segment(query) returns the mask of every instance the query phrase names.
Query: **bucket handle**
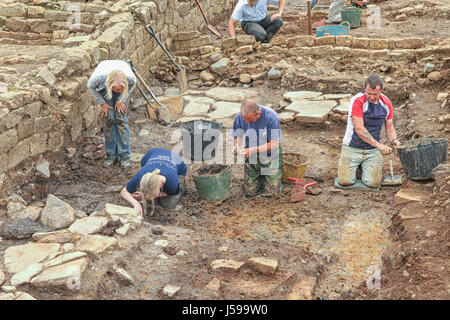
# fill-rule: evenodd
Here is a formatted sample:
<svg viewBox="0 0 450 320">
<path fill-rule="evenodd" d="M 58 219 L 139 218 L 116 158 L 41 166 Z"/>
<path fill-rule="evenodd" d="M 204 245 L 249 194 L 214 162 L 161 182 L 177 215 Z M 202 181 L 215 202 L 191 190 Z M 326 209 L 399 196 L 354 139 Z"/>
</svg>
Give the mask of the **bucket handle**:
<svg viewBox="0 0 450 320">
<path fill-rule="evenodd" d="M 201 167 L 201 164 L 199 163 L 195 163 L 190 166 L 190 170 L 191 172 L 195 172 L 197 170 Z"/>
<path fill-rule="evenodd" d="M 411 140 L 417 140 L 421 138 L 426 138 L 426 137 L 423 133 L 419 132 L 415 133 L 411 138 Z"/>
<path fill-rule="evenodd" d="M 346 25 L 349 31 L 351 27 L 351 26 L 349 22 L 348 21 L 344 21 L 340 23 L 340 25 L 345 26 Z"/>
</svg>

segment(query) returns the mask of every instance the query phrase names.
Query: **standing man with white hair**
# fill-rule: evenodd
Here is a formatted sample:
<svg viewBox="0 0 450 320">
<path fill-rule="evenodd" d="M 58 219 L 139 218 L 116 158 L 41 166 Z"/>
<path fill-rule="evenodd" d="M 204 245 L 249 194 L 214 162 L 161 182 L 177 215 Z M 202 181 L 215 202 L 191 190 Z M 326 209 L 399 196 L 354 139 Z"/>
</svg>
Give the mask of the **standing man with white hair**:
<svg viewBox="0 0 450 320">
<path fill-rule="evenodd" d="M 242 104 L 239 112 L 235 119 L 232 130 L 232 135 L 234 138 L 234 144 L 233 153 L 240 154 L 245 158 L 244 173 L 244 197 L 250 197 L 260 195 L 269 198 L 282 192 L 283 188 L 281 180 L 282 176 L 283 162 L 281 146 L 281 133 L 280 122 L 276 112 L 269 108 L 260 105 L 251 99 L 247 99 Z M 240 149 L 241 144 L 245 136 L 245 148 Z"/>
<path fill-rule="evenodd" d="M 109 167 L 113 165 L 115 161 L 119 161 L 122 167 L 130 167 L 130 148 L 128 119 L 126 115 L 126 104 L 136 84 L 136 78 L 130 67 L 126 62 L 119 60 L 106 60 L 99 63 L 88 81 L 87 85 L 95 99 L 102 108 L 102 115 L 105 119 L 104 123 L 105 141 L 105 166 Z"/>
</svg>

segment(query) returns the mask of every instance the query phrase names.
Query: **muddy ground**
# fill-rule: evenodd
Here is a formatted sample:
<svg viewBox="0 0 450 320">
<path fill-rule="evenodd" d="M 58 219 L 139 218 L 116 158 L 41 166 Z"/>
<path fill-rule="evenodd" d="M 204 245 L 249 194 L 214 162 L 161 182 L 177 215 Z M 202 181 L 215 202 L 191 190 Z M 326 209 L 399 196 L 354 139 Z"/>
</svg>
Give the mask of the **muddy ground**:
<svg viewBox="0 0 450 320">
<path fill-rule="evenodd" d="M 247 200 L 242 197 L 243 164 L 234 164 L 230 197 L 222 202 L 198 201 L 198 194 L 188 169 L 186 195 L 176 210 L 157 209 L 153 217 L 146 217 L 146 224 L 132 235 L 126 246 L 95 261 L 89 268 L 85 281 L 90 286 L 80 292 L 61 295 L 57 293 L 31 292 L 37 298 L 146 299 L 162 299 L 159 283 L 169 280 L 189 288 L 176 298 L 185 299 L 283 299 L 299 275 L 311 275 L 318 278 L 314 294 L 315 299 L 375 299 L 448 298 L 448 227 L 447 220 L 449 211 L 443 195 L 433 196 L 434 181 L 416 182 L 407 179 L 402 187 L 414 188 L 430 195 L 430 202 L 405 205 L 412 211 L 425 213 L 426 219 L 400 221 L 397 214 L 406 206 L 394 204 L 394 195 L 401 187 L 382 187 L 379 192 L 359 191 L 336 191 L 333 186 L 345 124 L 332 122 L 326 125 L 309 125 L 291 124 L 282 126 L 282 147 L 308 156 L 311 160 L 304 175 L 308 181 L 316 180 L 323 191 L 318 196 L 307 195 L 303 201 L 296 203 L 288 202 L 294 186 L 286 184 L 283 194 L 272 199 L 258 198 Z M 29 183 L 22 185 L 23 196 L 27 202 L 44 201 L 47 194 L 51 193 L 70 203 L 73 207 L 89 213 L 102 209 L 106 202 L 127 205 L 118 192 L 139 169 L 139 163 L 133 163 L 132 168 L 125 170 L 118 165 L 108 169 L 102 168 L 102 160 L 86 160 L 81 156 L 83 144 L 79 144 L 75 156 L 67 154 L 52 161 L 51 170 L 58 177 L 45 184 Z M 214 294 L 202 289 L 212 278 L 211 272 L 205 272 L 212 260 L 225 257 L 237 260 L 256 255 L 265 255 L 279 258 L 284 270 L 274 279 L 262 279 L 248 271 L 243 271 L 236 276 L 224 275 L 222 289 Z M 142 153 L 153 147 L 173 148 L 179 141 L 167 141 L 177 128 L 168 128 L 146 119 L 144 110 L 136 109 L 130 115 L 131 141 L 132 151 Z M 428 117 L 441 111 L 436 102 L 424 103 L 436 96 L 435 92 L 417 93 L 416 102 L 429 112 L 417 114 L 411 106 L 396 112 L 396 125 L 399 138 L 404 140 L 408 121 L 429 124 Z M 152 242 L 158 238 L 149 231 L 156 224 L 168 227 L 163 239 L 169 239 L 179 249 L 189 252 L 189 259 L 178 261 L 169 267 L 163 260 L 154 261 L 155 254 Z M 127 289 L 108 278 L 108 269 L 117 264 L 124 266 L 139 281 Z M 381 274 L 381 290 L 369 289 L 365 281 L 378 270 Z M 386 157 L 383 172 L 388 175 L 388 160 L 393 160 L 395 174 L 403 173 L 399 158 L 393 154 Z M 404 252 L 405 258 L 394 268 L 385 261 L 391 252 Z M 422 126 L 425 135 L 442 137 L 442 132 L 433 126 Z M 272 91 L 273 95 L 265 95 L 258 98 L 261 103 L 269 103 L 264 97 L 281 98 L 280 92 Z M 145 128 L 151 132 L 149 136 L 138 138 L 138 133 Z M 101 143 L 103 139 L 100 135 L 84 141 Z M 225 253 L 217 250 L 221 246 L 227 246 L 231 249 Z M 442 268 L 424 269 L 426 265 L 442 265 Z M 248 281 L 246 287 L 239 281 Z M 403 275 L 406 269 L 409 277 Z"/>
</svg>

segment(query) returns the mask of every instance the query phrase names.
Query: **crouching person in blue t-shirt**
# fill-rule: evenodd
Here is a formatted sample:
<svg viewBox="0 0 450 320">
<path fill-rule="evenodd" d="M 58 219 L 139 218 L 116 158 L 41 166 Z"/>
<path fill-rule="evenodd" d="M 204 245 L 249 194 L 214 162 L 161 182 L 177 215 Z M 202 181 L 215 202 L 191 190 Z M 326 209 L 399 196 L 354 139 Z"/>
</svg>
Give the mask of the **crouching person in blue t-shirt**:
<svg viewBox="0 0 450 320">
<path fill-rule="evenodd" d="M 243 102 L 233 125 L 232 135 L 234 138 L 234 146 L 233 150 L 235 154 L 239 153 L 245 158 L 244 171 L 244 196 L 249 197 L 259 195 L 267 197 L 281 193 L 283 188 L 281 180 L 282 176 L 283 164 L 281 145 L 281 133 L 280 122 L 276 112 L 269 108 L 259 105 L 253 99 L 248 99 Z M 241 143 L 245 135 L 245 149 L 240 149 Z"/>
<path fill-rule="evenodd" d="M 151 200 L 162 207 L 167 208 L 175 208 L 179 200 L 183 193 L 183 185 L 187 170 L 186 164 L 178 154 L 169 150 L 159 148 L 155 148 L 148 151 L 146 155 L 141 160 L 141 169 L 128 183 L 122 190 L 120 194 L 126 200 L 143 215 L 143 209 L 140 202 L 142 200 L 146 206 L 146 200 Z"/>
</svg>

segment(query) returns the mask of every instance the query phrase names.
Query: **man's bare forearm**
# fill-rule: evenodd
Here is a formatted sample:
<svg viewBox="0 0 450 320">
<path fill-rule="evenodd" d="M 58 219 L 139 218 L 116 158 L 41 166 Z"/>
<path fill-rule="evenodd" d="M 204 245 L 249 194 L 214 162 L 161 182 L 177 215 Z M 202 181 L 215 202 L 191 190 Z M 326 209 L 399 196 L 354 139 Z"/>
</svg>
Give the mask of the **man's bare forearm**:
<svg viewBox="0 0 450 320">
<path fill-rule="evenodd" d="M 124 199 L 130 203 L 133 207 L 137 205 L 140 205 L 138 201 L 127 191 L 126 187 L 125 187 L 121 190 L 120 194 Z"/>
<path fill-rule="evenodd" d="M 385 125 L 386 131 L 386 135 L 389 141 L 392 142 L 392 141 L 397 139 L 397 136 L 395 128 L 392 121 L 393 120 L 386 122 L 386 127 Z"/>
<path fill-rule="evenodd" d="M 357 135 L 365 142 L 376 148 L 379 148 L 381 144 L 381 143 L 376 140 L 367 130 L 368 129 L 363 128 L 361 131 L 356 130 Z"/>
<path fill-rule="evenodd" d="M 254 148 L 254 151 L 258 153 L 262 153 L 270 151 L 277 148 L 278 146 L 278 139 L 274 139 L 263 145 L 258 146 Z"/>
<path fill-rule="evenodd" d="M 229 27 L 228 25 L 230 37 L 235 37 L 235 21 L 231 19 L 229 21 Z"/>
</svg>

